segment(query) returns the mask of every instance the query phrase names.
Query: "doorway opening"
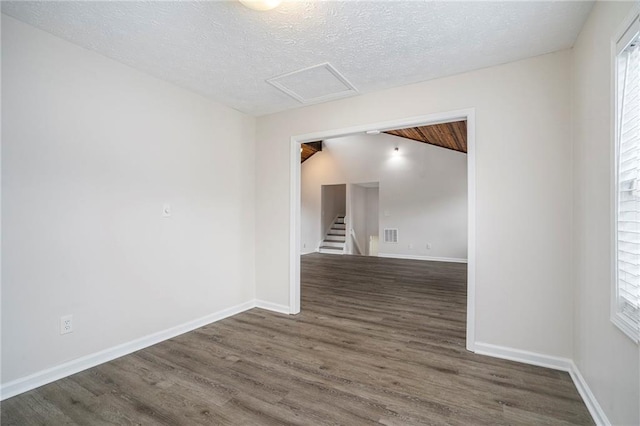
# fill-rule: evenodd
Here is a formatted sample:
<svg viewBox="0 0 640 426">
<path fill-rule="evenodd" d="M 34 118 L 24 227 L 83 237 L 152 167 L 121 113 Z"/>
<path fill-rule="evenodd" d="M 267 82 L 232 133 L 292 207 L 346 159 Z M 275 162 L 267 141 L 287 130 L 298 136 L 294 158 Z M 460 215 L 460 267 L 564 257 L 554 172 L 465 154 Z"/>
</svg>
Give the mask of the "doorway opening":
<svg viewBox="0 0 640 426">
<path fill-rule="evenodd" d="M 346 246 L 347 233 L 345 220 L 346 216 L 347 188 L 347 184 L 338 184 L 334 185 L 321 185 L 321 200 L 320 213 L 321 211 L 320 231 L 323 238 L 318 245 L 317 251 L 322 253 L 339 254 L 343 254 Z"/>
<path fill-rule="evenodd" d="M 379 182 L 366 182 L 360 183 L 350 184 L 348 189 L 348 221 L 347 219 L 349 239 L 347 240 L 346 253 L 367 256 L 378 256 L 379 224 Z"/>
<path fill-rule="evenodd" d="M 313 191 L 310 187 L 318 187 L 312 183 L 306 186 L 303 181 L 302 208 L 303 241 L 301 254 L 316 252 L 327 254 L 373 256 L 378 256 L 379 214 L 379 182 L 372 182 L 341 184 L 320 184 L 320 203 L 319 210 L 313 201 Z M 313 235 L 317 225 L 313 222 L 319 218 L 319 234 Z M 317 219 L 313 213 L 320 213 Z"/>
<path fill-rule="evenodd" d="M 290 259 L 290 314 L 297 314 L 300 310 L 300 265 L 301 243 L 301 180 L 300 154 L 303 149 L 302 144 L 355 135 L 389 133 L 398 129 L 406 129 L 464 121 L 466 125 L 466 151 L 467 227 L 466 241 L 467 255 L 467 301 L 466 344 L 467 350 L 474 351 L 475 333 L 475 113 L 473 109 L 463 110 L 370 124 L 291 137 L 291 164 Z M 352 235 L 351 229 L 345 229 L 346 244 L 352 252 L 371 253 L 371 248 L 362 236 L 358 236 L 358 230 L 352 226 L 355 236 Z M 358 216 L 362 223 L 361 201 L 352 202 L 350 197 L 346 196 L 345 214 L 347 223 Z M 346 191 L 350 196 L 352 192 L 361 194 L 372 182 L 359 182 L 346 185 Z M 380 245 L 383 241 L 382 236 L 387 236 L 387 230 L 393 237 L 393 228 L 380 229 Z M 360 233 L 369 236 L 369 231 L 366 231 L 366 218 L 364 218 L 365 228 L 359 227 Z M 380 211 L 381 216 L 388 213 Z M 323 222 L 331 220 L 327 217 Z"/>
</svg>

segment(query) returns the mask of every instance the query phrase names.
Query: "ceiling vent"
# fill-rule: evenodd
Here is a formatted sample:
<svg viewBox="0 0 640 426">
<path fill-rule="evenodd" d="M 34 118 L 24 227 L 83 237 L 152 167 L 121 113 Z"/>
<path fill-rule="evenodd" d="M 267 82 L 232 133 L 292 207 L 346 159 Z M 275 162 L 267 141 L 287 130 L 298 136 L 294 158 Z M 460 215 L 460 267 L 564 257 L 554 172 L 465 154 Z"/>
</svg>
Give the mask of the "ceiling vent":
<svg viewBox="0 0 640 426">
<path fill-rule="evenodd" d="M 384 243 L 398 243 L 398 229 L 396 228 L 388 228 L 384 229 Z"/>
<path fill-rule="evenodd" d="M 291 97 L 304 104 L 317 103 L 358 94 L 357 89 L 341 74 L 330 63 L 324 63 L 268 79 L 267 82 Z"/>
</svg>

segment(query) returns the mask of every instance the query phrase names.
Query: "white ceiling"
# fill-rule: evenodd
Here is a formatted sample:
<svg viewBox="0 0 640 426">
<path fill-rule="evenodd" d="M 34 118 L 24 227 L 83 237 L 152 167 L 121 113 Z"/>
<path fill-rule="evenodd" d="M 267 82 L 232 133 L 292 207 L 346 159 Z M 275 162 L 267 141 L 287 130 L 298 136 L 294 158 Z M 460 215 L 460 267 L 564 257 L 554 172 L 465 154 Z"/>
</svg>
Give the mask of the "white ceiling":
<svg viewBox="0 0 640 426">
<path fill-rule="evenodd" d="M 43 1 L 39 2 L 2 2 L 3 13 L 150 74 L 201 94 L 233 108 L 254 115 L 262 115 L 303 105 L 265 81 L 271 78 L 300 69 L 328 62 L 362 93 L 403 85 L 512 61 L 571 47 L 594 3 L 578 1 L 441 2 L 437 1 L 290 1 L 269 12 L 258 12 L 246 8 L 236 1 L 172 2 L 137 1 L 109 2 L 80 1 L 74 2 Z"/>
</svg>

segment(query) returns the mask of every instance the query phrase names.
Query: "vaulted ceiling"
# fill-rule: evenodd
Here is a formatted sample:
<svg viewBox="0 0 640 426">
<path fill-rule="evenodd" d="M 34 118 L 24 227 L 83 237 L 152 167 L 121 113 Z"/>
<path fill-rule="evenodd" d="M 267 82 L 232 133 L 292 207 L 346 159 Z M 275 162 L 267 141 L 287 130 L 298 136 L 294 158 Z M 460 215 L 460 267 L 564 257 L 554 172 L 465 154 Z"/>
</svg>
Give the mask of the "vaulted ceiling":
<svg viewBox="0 0 640 426">
<path fill-rule="evenodd" d="M 467 121 L 461 121 L 424 126 L 394 130 L 385 131 L 385 133 L 449 149 L 465 153 L 467 153 Z"/>
<path fill-rule="evenodd" d="M 305 143 L 301 144 L 301 163 L 303 163 L 312 156 L 318 152 L 322 151 L 322 141 L 313 142 Z"/>
<path fill-rule="evenodd" d="M 465 153 L 467 153 L 467 124 L 466 120 L 422 126 L 384 131 L 384 133 L 413 140 L 414 141 L 428 144 Z M 301 164 L 318 152 L 322 151 L 322 141 L 301 144 Z"/>
<path fill-rule="evenodd" d="M 244 7 L 237 1 L 1 1 L 1 12 L 79 45 L 251 115 L 261 115 L 302 106 L 305 96 L 315 102 L 327 100 L 332 91 L 342 96 L 352 96 L 504 63 L 568 48 L 572 46 L 593 5 L 591 1 L 288 1 L 268 12 L 257 12 Z M 268 84 L 267 80 L 292 72 L 325 63 L 332 65 L 313 68 L 305 74 L 286 77 Z M 301 92 L 299 99 L 276 84 L 284 82 Z M 342 82 L 333 71 L 345 78 Z M 355 90 L 348 87 L 345 82 L 350 82 Z"/>
</svg>

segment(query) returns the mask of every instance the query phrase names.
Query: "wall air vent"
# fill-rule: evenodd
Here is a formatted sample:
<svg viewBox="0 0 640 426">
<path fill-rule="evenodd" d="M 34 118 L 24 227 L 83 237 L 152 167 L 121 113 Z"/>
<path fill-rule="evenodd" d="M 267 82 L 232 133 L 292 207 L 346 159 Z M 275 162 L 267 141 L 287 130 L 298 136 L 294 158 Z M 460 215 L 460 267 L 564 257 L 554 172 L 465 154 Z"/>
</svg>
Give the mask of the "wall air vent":
<svg viewBox="0 0 640 426">
<path fill-rule="evenodd" d="M 323 102 L 329 100 L 358 94 L 357 89 L 340 73 L 330 63 L 323 63 L 268 79 L 265 81 L 303 104 L 307 104 Z"/>
<path fill-rule="evenodd" d="M 398 243 L 398 230 L 397 228 L 393 229 L 389 228 L 385 228 L 384 231 L 384 243 Z"/>
</svg>

